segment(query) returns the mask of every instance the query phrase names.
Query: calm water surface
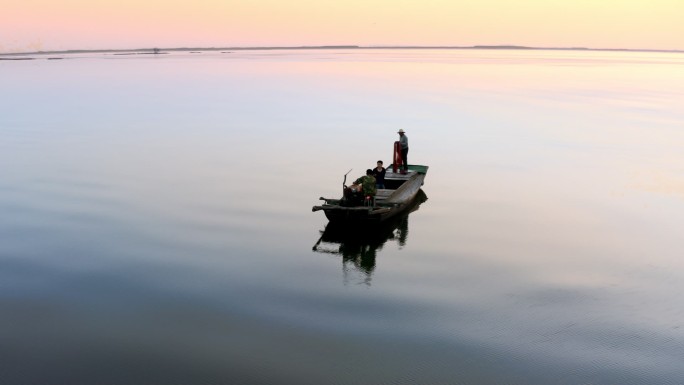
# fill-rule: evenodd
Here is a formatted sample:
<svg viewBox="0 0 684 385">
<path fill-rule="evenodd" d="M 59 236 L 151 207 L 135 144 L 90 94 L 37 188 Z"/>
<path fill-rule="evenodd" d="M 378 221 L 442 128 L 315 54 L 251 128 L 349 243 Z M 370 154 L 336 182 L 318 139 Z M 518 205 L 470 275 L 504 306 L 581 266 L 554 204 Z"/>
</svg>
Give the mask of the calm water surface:
<svg viewBox="0 0 684 385">
<path fill-rule="evenodd" d="M 95 54 L 66 56 L 64 60 L 0 61 L 0 376 L 3 384 L 659 384 L 684 384 L 684 265 L 681 232 L 684 227 L 684 54 L 555 51 L 399 50 L 239 51 L 126 56 Z M 344 172 L 359 176 L 379 159 L 389 162 L 398 127 L 406 130 L 411 143 L 410 162 L 431 165 L 423 191 L 429 199 L 408 216 L 370 234 L 327 228 L 323 214 L 310 212 L 320 196 L 338 197 Z"/>
</svg>

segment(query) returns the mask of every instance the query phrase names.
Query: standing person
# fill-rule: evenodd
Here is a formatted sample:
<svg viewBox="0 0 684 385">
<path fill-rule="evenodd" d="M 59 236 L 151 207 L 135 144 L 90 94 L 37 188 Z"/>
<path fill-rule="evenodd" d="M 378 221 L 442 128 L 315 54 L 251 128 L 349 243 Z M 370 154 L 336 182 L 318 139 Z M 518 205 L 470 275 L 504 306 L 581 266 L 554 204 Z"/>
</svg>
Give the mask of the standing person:
<svg viewBox="0 0 684 385">
<path fill-rule="evenodd" d="M 383 161 L 378 159 L 377 163 L 377 167 L 373 170 L 373 176 L 375 177 L 376 181 L 376 185 L 377 189 L 385 189 L 384 182 L 386 172 L 386 170 L 383 166 Z"/>
<path fill-rule="evenodd" d="M 403 129 L 399 129 L 398 133 L 400 137 L 401 152 L 402 156 L 403 164 L 403 172 L 401 173 L 406 173 L 408 169 L 408 164 L 407 157 L 409 149 L 408 140 L 408 139 Z"/>
</svg>

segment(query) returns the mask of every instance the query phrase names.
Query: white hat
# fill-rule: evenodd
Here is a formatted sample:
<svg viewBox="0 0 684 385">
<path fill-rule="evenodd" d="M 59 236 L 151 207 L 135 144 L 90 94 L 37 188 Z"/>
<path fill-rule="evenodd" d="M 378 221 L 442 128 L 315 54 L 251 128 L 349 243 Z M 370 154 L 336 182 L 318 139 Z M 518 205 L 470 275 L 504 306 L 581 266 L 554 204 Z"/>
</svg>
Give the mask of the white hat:
<svg viewBox="0 0 684 385">
<path fill-rule="evenodd" d="M 401 133 L 405 133 L 403 129 L 399 129 L 398 133 L 403 134 Z"/>
</svg>

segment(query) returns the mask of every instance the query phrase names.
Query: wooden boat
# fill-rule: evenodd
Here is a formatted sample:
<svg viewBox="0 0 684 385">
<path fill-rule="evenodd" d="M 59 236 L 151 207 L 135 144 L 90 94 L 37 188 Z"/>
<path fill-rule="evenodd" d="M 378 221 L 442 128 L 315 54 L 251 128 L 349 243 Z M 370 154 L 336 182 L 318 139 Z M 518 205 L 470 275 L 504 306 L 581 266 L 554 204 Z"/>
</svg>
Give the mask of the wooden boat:
<svg viewBox="0 0 684 385">
<path fill-rule="evenodd" d="M 352 222 L 373 224 L 383 222 L 410 208 L 424 182 L 428 167 L 424 165 L 408 165 L 407 173 L 393 172 L 392 166 L 388 167 L 385 178 L 385 189 L 378 189 L 374 201 L 370 205 L 348 206 L 342 204 L 341 199 L 330 199 L 322 197 L 318 199 L 325 201 L 322 205 L 313 207 L 312 211 L 323 211 L 330 222 Z"/>
</svg>

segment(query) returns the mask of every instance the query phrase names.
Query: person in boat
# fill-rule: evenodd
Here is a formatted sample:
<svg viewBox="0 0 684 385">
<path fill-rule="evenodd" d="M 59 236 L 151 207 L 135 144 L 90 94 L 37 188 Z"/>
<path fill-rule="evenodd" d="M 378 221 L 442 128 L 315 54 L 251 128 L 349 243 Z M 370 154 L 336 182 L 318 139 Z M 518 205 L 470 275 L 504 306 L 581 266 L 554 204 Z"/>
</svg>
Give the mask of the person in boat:
<svg viewBox="0 0 684 385">
<path fill-rule="evenodd" d="M 376 181 L 376 188 L 379 189 L 385 189 L 384 182 L 386 172 L 386 170 L 383 166 L 383 161 L 378 159 L 377 163 L 377 167 L 373 169 L 373 176 L 375 177 Z"/>
<path fill-rule="evenodd" d="M 403 169 L 402 173 L 406 173 L 408 169 L 408 164 L 407 157 L 409 149 L 408 140 L 407 135 L 406 137 L 405 132 L 403 129 L 399 129 L 398 133 L 400 137 L 400 140 L 399 140 L 401 148 L 401 152 L 403 163 Z"/>
<path fill-rule="evenodd" d="M 361 205 L 366 197 L 374 197 L 376 193 L 376 180 L 373 174 L 373 169 L 366 169 L 366 175 L 358 178 L 350 187 L 344 189 L 344 197 L 347 203 L 351 205 Z"/>
</svg>

